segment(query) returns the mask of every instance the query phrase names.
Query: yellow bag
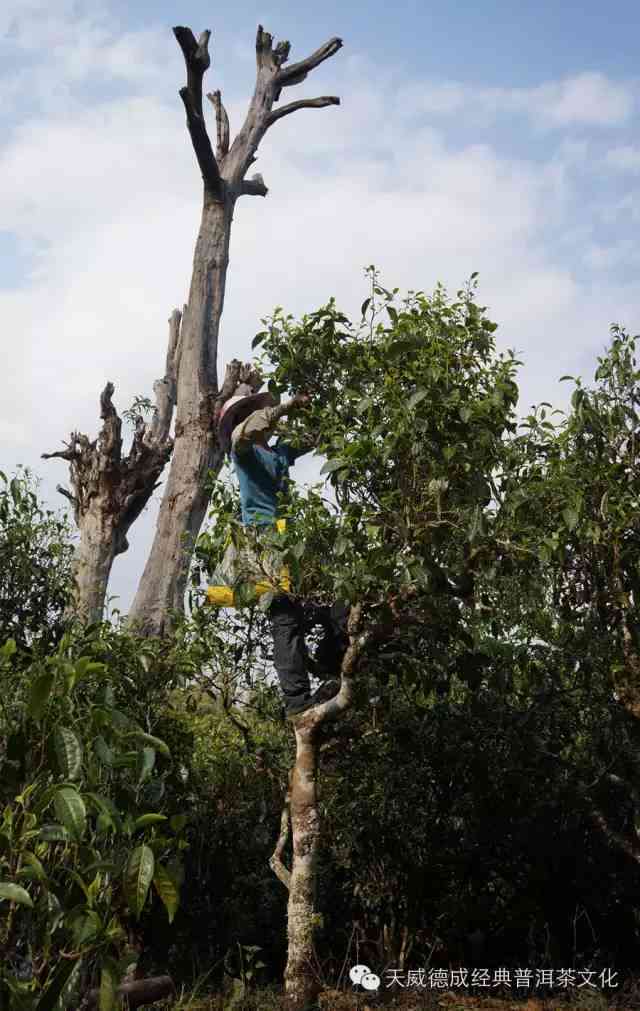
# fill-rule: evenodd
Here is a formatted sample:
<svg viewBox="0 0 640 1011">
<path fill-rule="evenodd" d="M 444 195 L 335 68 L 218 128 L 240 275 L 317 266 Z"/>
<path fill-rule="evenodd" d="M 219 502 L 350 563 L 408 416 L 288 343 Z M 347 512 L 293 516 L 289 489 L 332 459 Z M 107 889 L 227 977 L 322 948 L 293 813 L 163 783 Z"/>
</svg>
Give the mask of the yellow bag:
<svg viewBox="0 0 640 1011">
<path fill-rule="evenodd" d="M 206 593 L 206 602 L 212 606 L 223 607 L 232 607 L 236 606 L 234 591 L 231 587 L 222 585 L 208 586 Z M 266 580 L 255 583 L 253 588 L 258 598 L 266 592 L 279 589 L 289 592 L 291 588 L 289 569 L 285 566 L 281 569 L 279 579 L 275 585 Z M 286 519 L 276 519 L 276 526 L 279 533 L 283 533 L 286 528 Z"/>
</svg>

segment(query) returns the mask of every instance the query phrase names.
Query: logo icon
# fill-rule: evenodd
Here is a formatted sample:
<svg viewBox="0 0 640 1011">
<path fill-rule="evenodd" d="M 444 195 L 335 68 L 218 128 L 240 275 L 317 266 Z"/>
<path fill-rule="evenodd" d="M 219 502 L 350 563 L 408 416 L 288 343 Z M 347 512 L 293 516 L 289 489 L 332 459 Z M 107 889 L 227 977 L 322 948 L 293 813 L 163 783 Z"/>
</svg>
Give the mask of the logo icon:
<svg viewBox="0 0 640 1011">
<path fill-rule="evenodd" d="M 349 976 L 353 984 L 361 986 L 366 990 L 373 991 L 378 989 L 381 983 L 379 976 L 372 972 L 369 967 L 363 964 L 359 964 L 354 966 L 350 969 Z"/>
</svg>

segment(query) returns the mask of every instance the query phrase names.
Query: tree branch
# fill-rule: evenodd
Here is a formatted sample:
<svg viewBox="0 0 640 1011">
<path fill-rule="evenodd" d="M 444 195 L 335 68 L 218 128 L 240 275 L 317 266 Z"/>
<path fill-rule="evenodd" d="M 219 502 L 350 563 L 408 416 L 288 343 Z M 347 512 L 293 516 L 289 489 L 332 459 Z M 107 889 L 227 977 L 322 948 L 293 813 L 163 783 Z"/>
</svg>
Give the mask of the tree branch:
<svg viewBox="0 0 640 1011">
<path fill-rule="evenodd" d="M 175 993 L 175 986 L 170 976 L 161 976 L 125 983 L 118 988 L 118 996 L 127 998 L 127 1006 L 132 1009 L 151 1003 Z M 99 1000 L 99 989 L 92 989 L 86 996 L 81 1005 L 81 1011 L 88 1011 L 97 1007 Z"/>
<path fill-rule="evenodd" d="M 154 391 L 156 398 L 156 412 L 147 432 L 145 441 L 154 442 L 164 441 L 168 438 L 174 407 L 176 403 L 179 353 L 180 349 L 180 329 L 182 314 L 175 308 L 169 320 L 169 338 L 164 379 L 154 382 Z"/>
<path fill-rule="evenodd" d="M 210 65 L 208 46 L 210 31 L 203 32 L 197 41 L 189 27 L 178 26 L 172 29 L 184 56 L 187 72 L 187 86 L 180 89 L 179 93 L 185 107 L 187 118 L 187 125 L 206 189 L 217 198 L 222 196 L 222 183 L 218 165 L 211 146 L 204 119 L 202 99 L 202 82 L 205 71 Z"/>
<path fill-rule="evenodd" d="M 240 195 L 249 195 L 266 197 L 268 190 L 261 174 L 256 174 L 249 180 L 242 180 L 239 191 Z"/>
<path fill-rule="evenodd" d="M 358 658 L 372 637 L 377 626 L 373 626 L 364 632 L 360 631 L 363 608 L 361 602 L 351 606 L 348 623 L 349 644 L 343 658 L 341 668 L 341 686 L 337 695 L 326 702 L 312 707 L 293 720 L 297 732 L 298 728 L 309 730 L 313 729 L 325 721 L 334 719 L 351 705 L 353 692 L 352 681 L 352 673 Z"/>
<path fill-rule="evenodd" d="M 293 102 L 279 108 L 271 112 L 267 118 L 267 128 L 278 120 L 291 113 L 304 108 L 322 108 L 327 106 L 340 104 L 340 98 L 336 96 L 323 96 L 313 99 L 304 99 Z"/>
<path fill-rule="evenodd" d="M 70 462 L 76 459 L 78 454 L 73 441 L 71 443 L 65 444 L 67 448 L 64 450 L 56 451 L 52 453 L 41 453 L 41 459 L 60 458 Z"/>
<path fill-rule="evenodd" d="M 334 37 L 305 59 L 280 70 L 277 75 L 276 82 L 279 87 L 291 86 L 302 82 L 306 78 L 307 74 L 321 63 L 335 54 L 343 45 L 342 39 Z"/>
<path fill-rule="evenodd" d="M 216 157 L 220 164 L 228 152 L 229 146 L 230 129 L 228 115 L 222 102 L 220 89 L 206 95 L 214 107 L 216 116 L 217 144 Z"/>
<path fill-rule="evenodd" d="M 275 849 L 269 861 L 269 865 L 283 885 L 289 890 L 290 888 L 291 873 L 285 865 L 282 859 L 286 845 L 290 836 L 290 810 L 291 788 L 291 777 L 290 775 L 289 782 L 281 815 L 280 832 Z"/>
</svg>

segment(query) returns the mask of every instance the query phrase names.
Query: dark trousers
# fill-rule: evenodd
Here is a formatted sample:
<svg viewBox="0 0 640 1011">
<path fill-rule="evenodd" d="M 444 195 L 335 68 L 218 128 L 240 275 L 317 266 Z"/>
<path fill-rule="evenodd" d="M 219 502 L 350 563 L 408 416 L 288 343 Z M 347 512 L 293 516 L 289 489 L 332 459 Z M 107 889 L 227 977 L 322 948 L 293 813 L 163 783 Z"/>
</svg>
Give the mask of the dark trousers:
<svg viewBox="0 0 640 1011">
<path fill-rule="evenodd" d="M 348 644 L 347 625 L 350 605 L 342 603 L 322 606 L 296 601 L 283 593 L 274 599 L 268 611 L 271 623 L 274 647 L 273 660 L 286 706 L 310 698 L 309 657 L 304 634 L 316 625 L 321 625 L 323 634 L 313 659 L 314 672 L 323 680 L 339 677 L 342 660 Z"/>
</svg>

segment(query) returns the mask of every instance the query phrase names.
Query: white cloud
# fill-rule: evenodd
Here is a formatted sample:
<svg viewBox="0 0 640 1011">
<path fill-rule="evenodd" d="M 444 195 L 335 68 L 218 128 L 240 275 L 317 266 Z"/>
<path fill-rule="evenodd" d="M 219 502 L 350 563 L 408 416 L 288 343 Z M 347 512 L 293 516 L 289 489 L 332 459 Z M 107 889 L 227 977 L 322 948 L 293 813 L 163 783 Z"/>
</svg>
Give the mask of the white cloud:
<svg viewBox="0 0 640 1011">
<path fill-rule="evenodd" d="M 300 112 L 275 125 L 262 144 L 258 166 L 271 190 L 267 199 L 243 198 L 236 209 L 219 362 L 247 355 L 260 319 L 278 303 L 299 314 L 334 296 L 354 315 L 364 296 L 363 265 L 376 262 L 388 284 L 429 290 L 439 278 L 455 290 L 474 269 L 481 272 L 481 297 L 500 324 L 499 346 L 515 346 L 524 358 L 523 403 L 566 396 L 556 379 L 564 372 L 590 372 L 595 348 L 601 350 L 612 318 L 632 325 L 639 312 L 636 291 L 607 279 L 579 281 L 567 256 L 592 244 L 591 270 L 602 270 L 588 205 L 574 216 L 576 151 L 562 137 L 545 160 L 513 159 L 465 130 L 470 140 L 447 141 L 440 128 L 416 126 L 408 112 L 453 113 L 460 109 L 523 113 L 538 126 L 623 122 L 629 114 L 631 89 L 593 73 L 531 89 L 482 89 L 474 97 L 460 85 L 398 87 L 391 74 L 372 74 L 364 59 L 350 56 L 327 62 L 307 85 L 307 95 L 336 92 L 344 99 L 340 108 Z M 40 67 L 39 88 L 74 92 L 71 106 L 48 101 L 6 135 L 0 151 L 0 223 L 38 253 L 21 289 L 0 291 L 0 313 L 11 340 L 2 347 L 0 368 L 13 379 L 0 404 L 0 433 L 4 459 L 36 464 L 49 489 L 67 476 L 63 462 L 38 463 L 39 453 L 53 450 L 75 427 L 95 436 L 98 424 L 98 395 L 108 378 L 116 384 L 115 402 L 124 409 L 136 393 L 149 393 L 164 364 L 168 314 L 185 300 L 199 215 L 200 181 L 177 93 L 184 72 L 179 58 L 167 69 L 167 46 L 177 49 L 169 31 L 121 34 L 106 29 L 100 6 L 84 8 L 85 26 L 70 2 L 44 25 L 54 49 Z M 113 586 L 126 608 L 151 538 L 152 507 L 132 532 L 132 550 L 116 562 Z M 127 83 L 125 96 L 89 100 L 74 85 L 89 76 Z M 246 65 L 242 96 L 230 87 L 227 101 L 233 130 L 239 129 L 253 85 L 253 69 Z M 20 23 L 12 29 L 15 44 L 27 51 L 32 25 L 45 7 L 19 2 Z M 94 67 L 72 46 L 86 28 L 99 55 Z M 16 71 L 7 74 L 5 93 L 16 87 Z"/>
<path fill-rule="evenodd" d="M 446 116 L 461 115 L 478 123 L 487 125 L 506 115 L 515 115 L 530 119 L 536 126 L 544 128 L 559 128 L 577 125 L 581 126 L 612 127 L 627 124 L 632 117 L 637 100 L 635 87 L 628 83 L 614 82 L 601 73 L 590 72 L 529 88 L 475 87 L 454 82 L 429 82 L 415 83 L 401 90 L 400 106 L 405 115 L 411 116 L 416 114 Z"/>
</svg>

